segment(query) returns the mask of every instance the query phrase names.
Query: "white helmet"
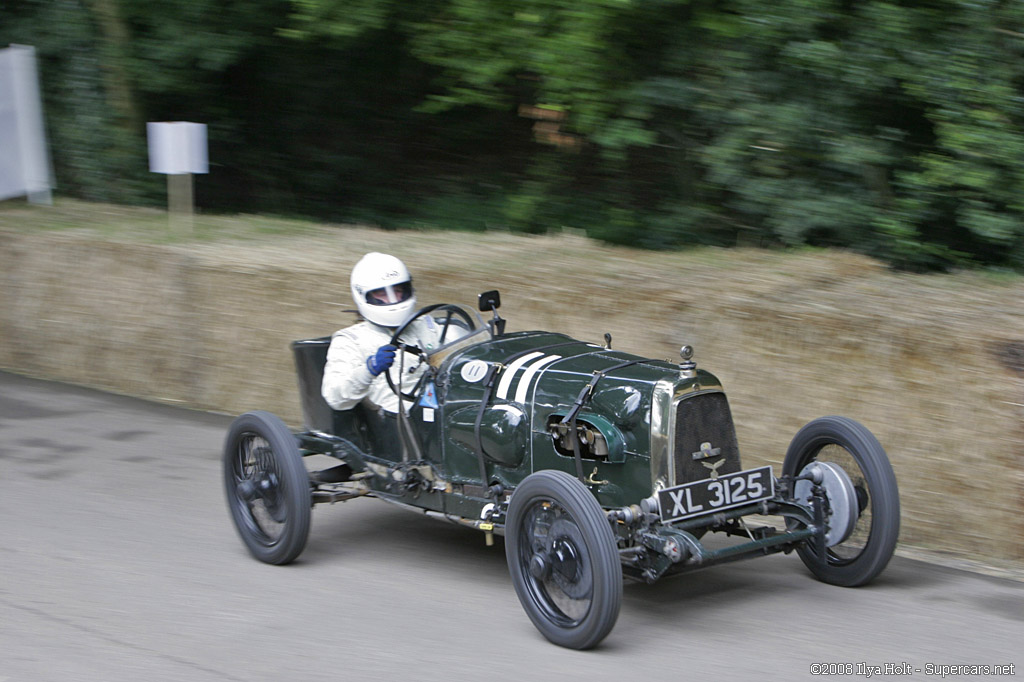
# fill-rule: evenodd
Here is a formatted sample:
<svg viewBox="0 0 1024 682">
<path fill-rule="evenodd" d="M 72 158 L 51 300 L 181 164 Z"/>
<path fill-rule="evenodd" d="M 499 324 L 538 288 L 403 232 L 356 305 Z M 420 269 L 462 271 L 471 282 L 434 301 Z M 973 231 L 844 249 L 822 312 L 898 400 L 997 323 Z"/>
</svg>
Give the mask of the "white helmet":
<svg viewBox="0 0 1024 682">
<path fill-rule="evenodd" d="M 354 267 L 351 274 L 351 286 L 353 298 L 360 314 L 367 320 L 378 325 L 391 328 L 397 327 L 409 317 L 416 309 L 416 300 L 409 271 L 400 259 L 390 255 L 373 252 L 365 255 Z"/>
</svg>

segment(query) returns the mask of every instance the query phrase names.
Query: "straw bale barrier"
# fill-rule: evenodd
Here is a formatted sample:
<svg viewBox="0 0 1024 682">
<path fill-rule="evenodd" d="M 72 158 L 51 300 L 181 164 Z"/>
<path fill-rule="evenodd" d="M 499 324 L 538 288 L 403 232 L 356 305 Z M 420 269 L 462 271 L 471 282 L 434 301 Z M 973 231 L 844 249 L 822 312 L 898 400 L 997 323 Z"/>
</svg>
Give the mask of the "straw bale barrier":
<svg viewBox="0 0 1024 682">
<path fill-rule="evenodd" d="M 420 302 L 473 302 L 479 290 L 501 289 L 510 330 L 551 329 L 598 342 L 609 331 L 616 348 L 673 361 L 682 342 L 695 346 L 697 363 L 720 376 L 729 394 L 746 465 L 780 464 L 790 438 L 805 421 L 826 414 L 843 414 L 861 421 L 875 432 L 893 460 L 903 503 L 901 546 L 993 565 L 1024 566 L 1024 281 L 976 274 L 918 276 L 893 273 L 868 258 L 844 253 L 698 250 L 684 253 L 656 253 L 602 246 L 579 237 L 405 232 L 337 228 L 258 240 L 216 239 L 164 246 L 104 238 L 89 230 L 26 233 L 0 226 L 0 368 L 206 410 L 234 413 L 256 408 L 272 410 L 296 426 L 300 419 L 289 341 L 326 334 L 353 321 L 347 283 L 350 268 L 366 250 L 386 250 L 402 257 L 413 271 Z"/>
</svg>

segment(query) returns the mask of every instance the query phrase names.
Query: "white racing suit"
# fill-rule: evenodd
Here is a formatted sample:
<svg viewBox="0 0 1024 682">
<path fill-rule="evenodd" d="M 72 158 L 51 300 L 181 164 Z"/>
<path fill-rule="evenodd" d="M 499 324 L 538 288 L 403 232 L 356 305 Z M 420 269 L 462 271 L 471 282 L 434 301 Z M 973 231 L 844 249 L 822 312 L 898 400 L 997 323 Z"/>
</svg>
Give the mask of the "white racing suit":
<svg viewBox="0 0 1024 682">
<path fill-rule="evenodd" d="M 367 361 L 381 346 L 389 343 L 394 330 L 365 321 L 335 332 L 329 347 L 321 391 L 326 401 L 335 410 L 351 409 L 364 399 L 389 413 L 397 413 L 399 408 L 398 398 L 389 386 L 384 372 L 375 377 L 368 370 Z M 397 353 L 394 363 L 388 371 L 397 388 L 399 381 L 400 364 L 402 373 L 401 386 L 404 392 L 410 392 L 426 369 L 425 360 L 411 353 Z M 414 321 L 399 340 L 429 352 L 438 346 L 440 327 L 429 315 Z"/>
</svg>

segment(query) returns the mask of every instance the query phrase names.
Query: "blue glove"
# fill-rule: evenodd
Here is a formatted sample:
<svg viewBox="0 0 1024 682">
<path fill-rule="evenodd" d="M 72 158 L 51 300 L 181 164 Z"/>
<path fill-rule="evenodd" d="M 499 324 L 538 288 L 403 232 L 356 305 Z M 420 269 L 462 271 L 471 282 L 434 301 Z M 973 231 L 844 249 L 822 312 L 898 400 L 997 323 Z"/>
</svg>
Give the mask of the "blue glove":
<svg viewBox="0 0 1024 682">
<path fill-rule="evenodd" d="M 386 370 L 393 364 L 396 354 L 396 346 L 388 344 L 380 347 L 373 356 L 367 357 L 367 366 L 371 374 L 375 377 L 379 375 Z"/>
</svg>

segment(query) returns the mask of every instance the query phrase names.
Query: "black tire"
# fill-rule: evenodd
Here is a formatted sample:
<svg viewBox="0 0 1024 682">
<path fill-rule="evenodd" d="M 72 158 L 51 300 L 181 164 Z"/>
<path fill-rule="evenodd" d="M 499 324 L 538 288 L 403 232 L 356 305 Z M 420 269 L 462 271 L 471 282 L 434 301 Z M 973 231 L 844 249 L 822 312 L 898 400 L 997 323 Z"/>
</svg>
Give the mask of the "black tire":
<svg viewBox="0 0 1024 682">
<path fill-rule="evenodd" d="M 817 419 L 804 426 L 792 440 L 784 460 L 783 475 L 796 475 L 811 461 L 833 462 L 844 470 L 853 483 L 861 513 L 849 538 L 826 550 L 827 562 L 821 563 L 811 542 L 798 548 L 798 554 L 813 574 L 822 582 L 849 587 L 862 585 L 874 579 L 885 567 L 893 555 L 898 539 L 900 524 L 900 508 L 897 481 L 885 451 L 871 432 L 856 421 L 844 417 L 830 416 Z"/>
<path fill-rule="evenodd" d="M 512 495 L 508 509 L 505 541 L 507 562 L 517 595 L 531 621 L 548 640 L 561 646 L 576 649 L 592 648 L 602 641 L 614 626 L 620 610 L 622 594 L 622 571 L 615 539 L 606 515 L 590 491 L 575 478 L 561 471 L 543 470 L 528 476 Z"/>
<path fill-rule="evenodd" d="M 230 513 L 240 537 L 252 555 L 263 562 L 278 565 L 290 563 L 303 551 L 309 534 L 312 502 L 309 479 L 294 435 L 279 418 L 268 412 L 256 411 L 244 414 L 235 419 L 229 430 L 224 447 L 223 460 L 225 492 Z"/>
</svg>

